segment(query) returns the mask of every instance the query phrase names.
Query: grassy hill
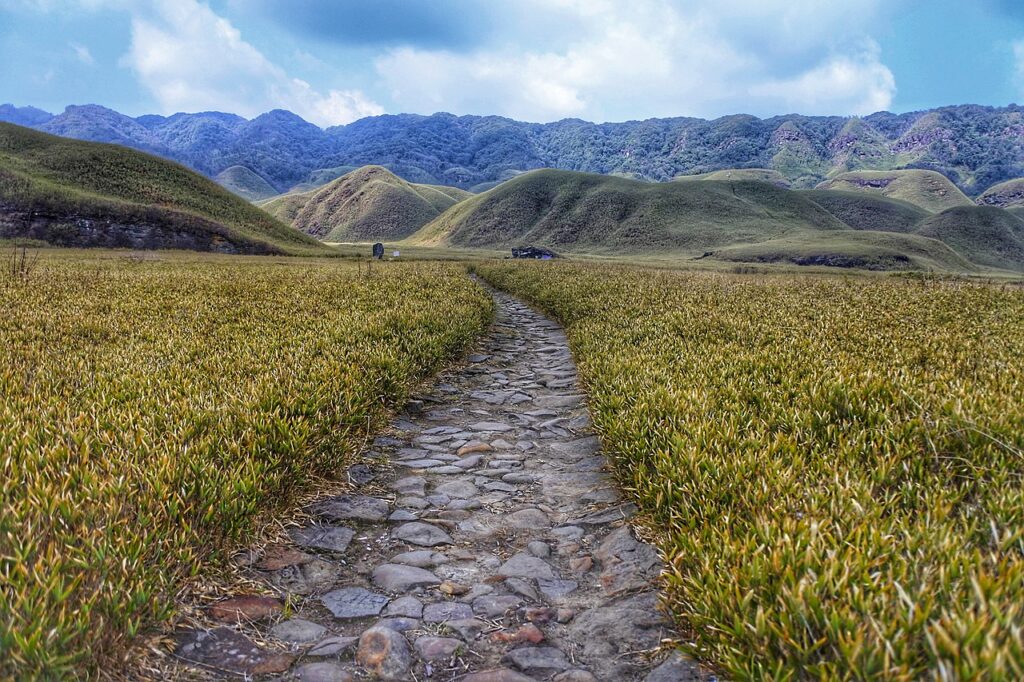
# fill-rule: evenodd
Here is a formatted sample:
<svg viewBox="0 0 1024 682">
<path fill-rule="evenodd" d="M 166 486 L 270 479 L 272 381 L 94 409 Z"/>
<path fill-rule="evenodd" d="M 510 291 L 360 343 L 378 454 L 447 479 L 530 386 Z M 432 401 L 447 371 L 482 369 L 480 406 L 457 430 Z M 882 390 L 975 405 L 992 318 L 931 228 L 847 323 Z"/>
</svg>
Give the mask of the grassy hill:
<svg viewBox="0 0 1024 682">
<path fill-rule="evenodd" d="M 1007 211 L 994 207 L 969 206 L 952 208 L 927 219 L 916 229 L 916 234 L 941 240 L 965 258 L 980 265 L 994 268 L 1024 271 L 1024 220 Z"/>
<path fill-rule="evenodd" d="M 358 168 L 358 166 L 346 166 L 318 169 L 311 172 L 305 180 L 291 187 L 288 193 L 299 193 L 306 192 L 317 189 Z"/>
<path fill-rule="evenodd" d="M 329 249 L 286 225 L 208 179 L 173 162 L 119 146 L 70 140 L 9 124 L 0 124 L 0 237 L 28 237 L 62 245 L 146 248 L 175 248 L 252 253 L 329 253 Z"/>
<path fill-rule="evenodd" d="M 741 168 L 739 169 L 728 169 L 699 174 L 679 176 L 673 179 L 677 181 L 702 180 L 719 180 L 728 181 L 755 180 L 767 182 L 786 188 L 790 187 L 790 182 L 783 174 L 776 170 L 759 168 Z"/>
<path fill-rule="evenodd" d="M 977 204 L 1007 208 L 1024 207 L 1024 177 L 1007 181 L 996 185 L 983 192 L 977 199 Z"/>
<path fill-rule="evenodd" d="M 914 231 L 919 223 L 932 214 L 922 208 L 904 201 L 866 193 L 842 190 L 803 190 L 799 192 L 807 197 L 855 230 L 862 230 L 906 233 Z"/>
<path fill-rule="evenodd" d="M 322 188 L 303 193 L 285 195 L 264 203 L 262 208 L 283 220 L 289 221 L 296 229 L 327 241 L 398 240 L 406 237 L 462 199 L 472 195 L 456 188 L 409 183 L 381 166 L 366 166 L 346 174 Z"/>
<path fill-rule="evenodd" d="M 698 255 L 709 249 L 737 243 L 761 241 L 797 230 L 825 231 L 849 229 L 821 207 L 801 195 L 764 182 L 750 181 L 729 182 L 719 181 L 650 183 L 607 176 L 547 169 L 528 172 L 454 206 L 409 239 L 410 243 L 472 247 L 506 247 L 524 244 L 598 253 L 688 253 Z"/>
<path fill-rule="evenodd" d="M 940 240 L 919 235 L 855 230 L 846 230 L 837 232 L 793 233 L 765 242 L 732 246 L 714 252 L 714 258 L 727 261 L 769 263 L 787 263 L 805 266 L 820 266 L 882 270 L 933 270 L 949 272 L 966 272 L 978 269 Z"/>
<path fill-rule="evenodd" d="M 260 201 L 279 194 L 266 180 L 250 169 L 243 166 L 236 165 L 224 170 L 215 177 L 216 182 L 227 189 L 249 201 Z"/>
<path fill-rule="evenodd" d="M 892 171 L 858 171 L 842 173 L 819 184 L 816 189 L 828 189 L 871 193 L 908 202 L 933 213 L 957 206 L 970 206 L 973 202 L 951 182 L 944 176 L 934 171 L 918 170 L 896 170 Z"/>
</svg>

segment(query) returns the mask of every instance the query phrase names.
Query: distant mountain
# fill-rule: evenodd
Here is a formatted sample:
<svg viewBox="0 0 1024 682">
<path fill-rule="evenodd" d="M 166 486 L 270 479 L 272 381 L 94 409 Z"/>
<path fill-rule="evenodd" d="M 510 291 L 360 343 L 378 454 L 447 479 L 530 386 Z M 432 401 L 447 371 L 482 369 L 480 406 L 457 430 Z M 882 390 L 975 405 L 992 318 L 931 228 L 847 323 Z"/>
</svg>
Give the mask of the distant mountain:
<svg viewBox="0 0 1024 682">
<path fill-rule="evenodd" d="M 408 183 L 381 166 L 366 166 L 346 174 L 323 187 L 303 193 L 291 193 L 261 204 L 262 208 L 301 231 L 327 241 L 361 241 L 396 240 L 406 237 L 462 199 L 472 195 L 456 188 Z"/>
<path fill-rule="evenodd" d="M 760 168 L 778 172 L 792 187 L 809 188 L 846 171 L 917 169 L 937 171 L 971 197 L 1002 181 L 1024 176 L 1024 108 L 965 105 L 904 114 L 878 113 L 861 118 L 788 115 L 763 119 L 740 114 L 712 120 L 676 118 L 597 124 L 571 119 L 548 124 L 525 123 L 495 116 L 412 115 L 408 114 L 378 116 L 323 130 L 287 111 L 273 111 L 251 120 L 215 112 L 131 118 L 97 106 L 73 106 L 54 118 L 8 105 L 0 108 L 0 120 L 36 116 L 35 128 L 80 139 L 120 143 L 174 159 L 212 177 L 233 166 L 244 166 L 265 179 L 279 192 L 286 192 L 321 169 L 381 165 L 410 182 L 483 189 L 526 170 L 548 167 L 662 181 L 680 176 L 740 168 Z"/>
<path fill-rule="evenodd" d="M 0 123 L 0 238 L 30 238 L 64 246 L 89 247 L 122 247 L 142 249 L 187 249 L 230 253 L 331 254 L 330 249 L 279 221 L 201 175 L 178 164 L 142 152 L 113 145 L 71 140 L 7 123 Z"/>
<path fill-rule="evenodd" d="M 0 121 L 7 122 L 28 127 L 40 125 L 52 119 L 53 115 L 40 109 L 29 106 L 20 108 L 10 104 L 2 104 L 0 107 Z"/>
</svg>

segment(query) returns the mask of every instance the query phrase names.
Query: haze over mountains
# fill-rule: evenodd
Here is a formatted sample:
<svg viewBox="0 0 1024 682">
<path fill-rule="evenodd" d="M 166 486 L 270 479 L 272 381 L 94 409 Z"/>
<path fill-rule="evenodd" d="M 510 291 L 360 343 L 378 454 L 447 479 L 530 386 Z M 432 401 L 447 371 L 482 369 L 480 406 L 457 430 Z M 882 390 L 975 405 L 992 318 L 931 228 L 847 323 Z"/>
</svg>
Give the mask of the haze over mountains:
<svg viewBox="0 0 1024 682">
<path fill-rule="evenodd" d="M 71 106 L 55 117 L 30 107 L 0 106 L 0 119 L 69 137 L 122 144 L 179 161 L 213 178 L 236 165 L 251 172 L 278 192 L 288 191 L 321 169 L 381 164 L 409 182 L 446 185 L 479 190 L 526 170 L 549 167 L 662 181 L 681 175 L 752 166 L 776 171 L 795 188 L 809 188 L 843 171 L 925 168 L 946 176 L 968 196 L 975 197 L 1000 182 L 1024 176 L 1024 108 L 963 105 L 903 114 L 877 113 L 862 118 L 789 115 L 764 119 L 738 114 L 717 119 L 673 118 L 598 124 L 572 119 L 546 124 L 524 123 L 496 116 L 390 115 L 372 117 L 324 130 L 287 111 L 274 110 L 249 121 L 237 115 L 213 112 L 132 118 L 97 105 Z"/>
</svg>

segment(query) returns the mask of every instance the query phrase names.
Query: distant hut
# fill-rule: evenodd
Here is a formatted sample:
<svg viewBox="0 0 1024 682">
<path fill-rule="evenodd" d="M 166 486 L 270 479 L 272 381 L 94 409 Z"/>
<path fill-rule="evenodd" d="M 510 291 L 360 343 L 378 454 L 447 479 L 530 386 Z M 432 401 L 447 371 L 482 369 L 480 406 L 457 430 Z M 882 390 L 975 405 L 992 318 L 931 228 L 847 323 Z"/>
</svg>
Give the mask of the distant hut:
<svg viewBox="0 0 1024 682">
<path fill-rule="evenodd" d="M 517 259 L 528 259 L 549 260 L 559 258 L 558 254 L 546 249 L 535 247 L 518 247 L 512 249 L 512 258 Z"/>
</svg>

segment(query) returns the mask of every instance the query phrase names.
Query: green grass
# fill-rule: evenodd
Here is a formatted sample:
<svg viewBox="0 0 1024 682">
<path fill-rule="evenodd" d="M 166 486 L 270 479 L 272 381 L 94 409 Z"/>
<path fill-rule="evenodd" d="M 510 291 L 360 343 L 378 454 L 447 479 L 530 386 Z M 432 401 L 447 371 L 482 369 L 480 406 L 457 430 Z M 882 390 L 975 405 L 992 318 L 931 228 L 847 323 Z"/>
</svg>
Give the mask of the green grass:
<svg viewBox="0 0 1024 682">
<path fill-rule="evenodd" d="M 821 206 L 850 227 L 856 230 L 909 233 L 914 231 L 919 223 L 930 215 L 928 211 L 908 202 L 867 193 L 842 190 L 805 190 L 800 193 Z"/>
<path fill-rule="evenodd" d="M 1024 220 L 1003 209 L 989 206 L 970 206 L 950 209 L 927 219 L 916 230 L 916 234 L 941 240 L 970 261 L 986 267 L 1019 271 L 1024 271 Z"/>
<path fill-rule="evenodd" d="M 380 166 L 366 166 L 346 174 L 322 188 L 298 194 L 288 194 L 261 204 L 263 208 L 281 219 L 289 222 L 297 229 L 327 241 L 399 240 L 408 236 L 470 193 L 455 188 L 409 183 Z"/>
<path fill-rule="evenodd" d="M 817 190 L 839 190 L 871 193 L 907 202 L 934 213 L 958 206 L 970 206 L 974 203 L 958 188 L 944 176 L 934 171 L 918 170 L 894 170 L 890 171 L 856 171 L 841 173 L 819 184 Z"/>
<path fill-rule="evenodd" d="M 476 269 L 486 280 L 531 302 L 564 322 L 596 426 L 628 495 L 641 506 L 643 521 L 670 562 L 665 581 L 667 601 L 692 652 L 736 680 L 869 679 L 887 680 L 954 679 L 1012 680 L 1024 677 L 1024 401 L 1024 290 L 916 278 L 746 277 L 559 263 L 490 263 Z"/>
<path fill-rule="evenodd" d="M 752 180 L 767 182 L 786 188 L 790 187 L 790 182 L 783 174 L 776 170 L 759 168 L 740 168 L 738 169 L 726 169 L 710 172 L 691 175 L 684 175 L 675 177 L 674 181 L 706 180 L 729 181 Z"/>
<path fill-rule="evenodd" d="M 53 216 L 48 223 L 47 240 L 75 246 L 86 239 L 77 223 L 79 218 L 103 224 L 108 221 L 130 225 L 147 224 L 156 226 L 155 242 L 169 235 L 190 235 L 197 240 L 230 245 L 238 251 L 260 253 L 325 254 L 330 250 L 279 221 L 206 178 L 174 163 L 116 145 L 75 141 L 0 122 L 0 201 L 10 209 Z"/>
<path fill-rule="evenodd" d="M 503 248 L 525 244 L 550 247 L 571 252 L 639 254 L 665 252 L 696 255 L 729 244 L 759 241 L 797 230 L 840 230 L 846 227 L 820 207 L 797 194 L 760 181 L 724 182 L 720 181 L 647 183 L 621 178 L 547 169 L 522 174 L 484 193 L 462 201 L 408 239 L 411 244 Z"/>
<path fill-rule="evenodd" d="M 0 679 L 49 679 L 90 676 L 134 634 L 167 616 L 180 582 L 204 566 L 216 564 L 247 539 L 256 519 L 282 508 L 320 476 L 334 477 L 413 385 L 461 352 L 489 322 L 491 299 L 454 264 L 376 263 L 371 273 L 338 259 L 247 258 L 164 252 L 131 259 L 122 252 L 47 250 L 38 268 L 22 281 L 0 273 L 0 490 Z"/>
<path fill-rule="evenodd" d="M 249 168 L 236 165 L 228 168 L 217 175 L 215 179 L 218 184 L 247 200 L 253 202 L 264 200 L 279 194 L 267 181 Z"/>
</svg>

